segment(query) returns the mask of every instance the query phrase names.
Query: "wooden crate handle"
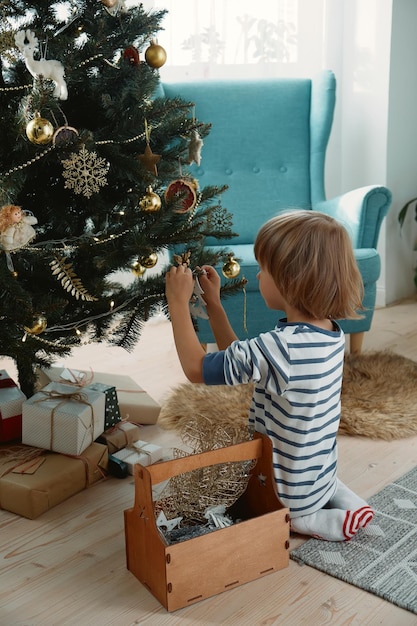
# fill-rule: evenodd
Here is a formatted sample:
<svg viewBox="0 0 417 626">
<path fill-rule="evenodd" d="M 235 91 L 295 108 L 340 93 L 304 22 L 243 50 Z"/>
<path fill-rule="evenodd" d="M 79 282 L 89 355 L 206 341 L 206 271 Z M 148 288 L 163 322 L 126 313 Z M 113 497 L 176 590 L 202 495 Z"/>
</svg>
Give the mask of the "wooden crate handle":
<svg viewBox="0 0 417 626">
<path fill-rule="evenodd" d="M 255 438 L 249 441 L 209 451 L 154 464 L 145 468 L 141 466 L 135 466 L 146 470 L 150 475 L 152 484 L 156 484 L 180 474 L 189 472 L 193 470 L 222 463 L 236 462 L 254 459 L 258 459 L 262 456 L 263 444 L 262 438 L 255 433 Z"/>
</svg>

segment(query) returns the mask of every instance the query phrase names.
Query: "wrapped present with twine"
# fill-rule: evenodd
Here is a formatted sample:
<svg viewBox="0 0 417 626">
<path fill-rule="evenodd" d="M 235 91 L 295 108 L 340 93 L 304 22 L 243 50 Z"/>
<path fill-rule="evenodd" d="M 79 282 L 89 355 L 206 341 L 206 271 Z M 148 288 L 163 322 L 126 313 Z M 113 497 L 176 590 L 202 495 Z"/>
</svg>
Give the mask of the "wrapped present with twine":
<svg viewBox="0 0 417 626">
<path fill-rule="evenodd" d="M 140 438 L 141 431 L 139 426 L 130 422 L 122 421 L 112 427 L 106 430 L 97 438 L 97 442 L 107 445 L 109 454 L 112 454 L 125 448 L 133 443 L 137 442 Z"/>
<path fill-rule="evenodd" d="M 161 460 L 163 455 L 163 450 L 159 445 L 146 442 L 146 441 L 139 440 L 130 444 L 126 447 L 113 454 L 113 456 L 127 464 L 128 473 L 132 475 L 134 474 L 134 466 L 137 464 L 147 466 Z"/>
<path fill-rule="evenodd" d="M 157 422 L 161 408 L 159 404 L 142 388 L 129 376 L 119 374 L 77 370 L 55 366 L 39 370 L 38 375 L 37 388 L 41 389 L 50 382 L 58 382 L 66 384 L 71 381 L 84 385 L 94 383 L 100 383 L 115 387 L 122 420 L 143 425 L 154 424 Z"/>
<path fill-rule="evenodd" d="M 31 519 L 37 518 L 43 513 L 77 493 L 87 488 L 105 477 L 108 461 L 108 454 L 107 447 L 101 444 L 93 443 L 84 450 L 81 455 L 75 456 L 64 455 L 25 445 L 5 446 L 0 448 L 0 507 L 15 514 Z"/>
<path fill-rule="evenodd" d="M 39 392 L 24 402 L 22 406 L 22 443 L 28 445 L 66 454 L 79 455 L 104 432 L 105 406 L 105 394 L 90 389 L 56 383 L 50 383 Z"/>
</svg>

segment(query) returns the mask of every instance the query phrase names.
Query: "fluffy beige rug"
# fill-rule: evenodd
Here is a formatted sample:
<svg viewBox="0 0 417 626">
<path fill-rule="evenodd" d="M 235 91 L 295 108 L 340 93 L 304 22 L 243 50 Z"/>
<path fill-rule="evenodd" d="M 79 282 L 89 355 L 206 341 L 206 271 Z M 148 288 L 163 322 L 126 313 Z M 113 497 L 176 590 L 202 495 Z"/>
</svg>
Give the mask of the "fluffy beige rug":
<svg viewBox="0 0 417 626">
<path fill-rule="evenodd" d="M 342 415 L 339 433 L 347 435 L 357 435 L 386 440 L 397 439 L 417 434 L 417 363 L 391 352 L 365 352 L 359 355 L 347 355 L 345 359 L 344 377 L 342 392 Z M 183 430 L 191 418 L 208 417 L 211 421 L 229 425 L 246 424 L 252 386 L 248 385 L 229 387 L 186 383 L 175 389 L 163 403 L 158 423 L 162 428 Z"/>
</svg>

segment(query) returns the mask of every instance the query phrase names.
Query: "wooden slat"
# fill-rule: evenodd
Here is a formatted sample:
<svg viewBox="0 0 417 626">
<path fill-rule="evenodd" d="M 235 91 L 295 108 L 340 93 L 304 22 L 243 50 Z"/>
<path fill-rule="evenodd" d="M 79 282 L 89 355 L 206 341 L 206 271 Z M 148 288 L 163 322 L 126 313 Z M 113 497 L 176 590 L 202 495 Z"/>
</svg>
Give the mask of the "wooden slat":
<svg viewBox="0 0 417 626">
<path fill-rule="evenodd" d="M 149 472 L 153 484 L 157 484 L 179 474 L 189 472 L 202 467 L 228 462 L 237 462 L 252 459 L 256 459 L 260 457 L 262 452 L 262 442 L 259 438 L 254 440 L 246 442 L 225 448 L 219 448 L 215 450 L 187 456 L 164 462 L 154 464 L 144 469 Z"/>
</svg>

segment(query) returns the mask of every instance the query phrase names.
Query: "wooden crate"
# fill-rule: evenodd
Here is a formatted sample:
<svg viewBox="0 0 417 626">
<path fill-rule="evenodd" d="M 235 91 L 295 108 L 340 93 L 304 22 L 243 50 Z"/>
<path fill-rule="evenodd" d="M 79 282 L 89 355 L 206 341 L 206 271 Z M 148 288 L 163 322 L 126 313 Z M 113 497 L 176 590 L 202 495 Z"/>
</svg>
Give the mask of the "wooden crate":
<svg viewBox="0 0 417 626">
<path fill-rule="evenodd" d="M 173 611 L 281 569 L 287 567 L 289 562 L 289 512 L 279 501 L 272 473 L 272 445 L 268 437 L 256 433 L 254 440 L 235 445 L 156 464 L 147 467 L 135 465 L 135 496 L 134 507 L 124 511 L 127 567 L 149 590 L 168 611 Z M 234 511 L 243 521 L 201 536 L 170 545 L 157 527 L 152 496 L 152 486 L 175 476 L 203 467 L 257 458 L 257 463 L 253 471 L 246 490 L 233 507 Z"/>
</svg>

